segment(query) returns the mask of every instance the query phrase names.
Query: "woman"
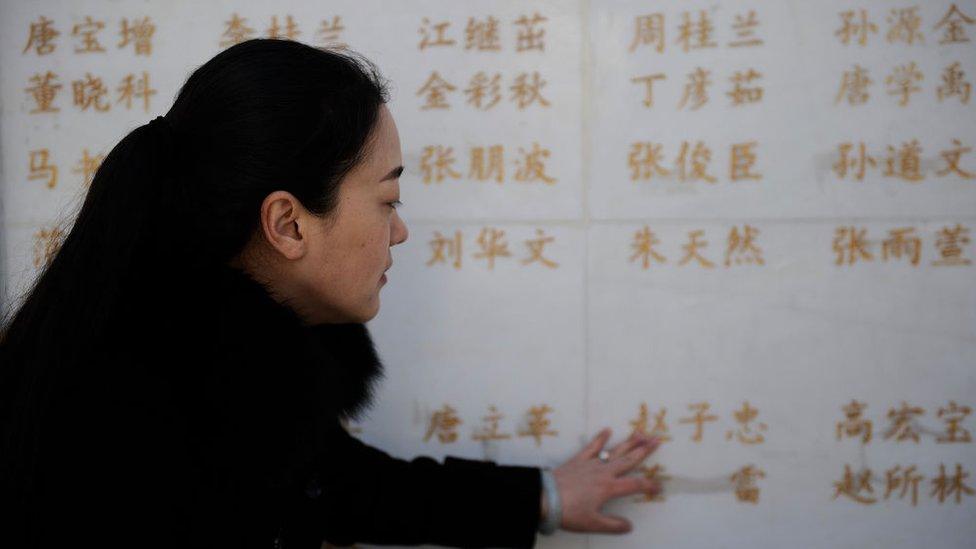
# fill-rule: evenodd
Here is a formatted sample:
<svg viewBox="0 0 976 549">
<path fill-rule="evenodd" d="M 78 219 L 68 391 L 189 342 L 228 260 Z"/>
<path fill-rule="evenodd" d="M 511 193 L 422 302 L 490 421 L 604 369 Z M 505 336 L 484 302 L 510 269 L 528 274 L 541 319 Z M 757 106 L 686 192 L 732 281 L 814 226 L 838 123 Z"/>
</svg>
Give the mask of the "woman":
<svg viewBox="0 0 976 549">
<path fill-rule="evenodd" d="M 627 475 L 655 449 L 657 441 L 638 434 L 604 452 L 608 429 L 555 471 L 447 457 L 442 464 L 427 456 L 401 461 L 348 435 L 339 421 L 357 417 L 368 405 L 383 368 L 364 323 L 377 314 L 391 247 L 405 241 L 409 232 L 397 213 L 402 154 L 384 83 L 369 61 L 288 41 L 256 39 L 229 48 L 193 72 L 167 114 L 127 134 L 100 165 L 72 229 L 19 308 L 4 325 L 0 347 L 0 402 L 2 406 L 2 493 L 16 512 L 4 527 L 5 547 L 50 547 L 92 542 L 104 546 L 319 548 L 322 542 L 532 547 L 537 531 L 626 532 L 627 520 L 599 513 L 610 498 L 661 489 L 649 480 Z"/>
</svg>

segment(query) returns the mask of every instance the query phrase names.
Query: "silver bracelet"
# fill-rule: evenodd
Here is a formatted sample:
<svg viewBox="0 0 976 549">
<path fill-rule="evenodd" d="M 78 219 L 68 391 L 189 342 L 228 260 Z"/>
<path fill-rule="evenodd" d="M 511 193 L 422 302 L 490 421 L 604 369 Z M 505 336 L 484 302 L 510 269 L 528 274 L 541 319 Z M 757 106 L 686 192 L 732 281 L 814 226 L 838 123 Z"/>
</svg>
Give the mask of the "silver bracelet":
<svg viewBox="0 0 976 549">
<path fill-rule="evenodd" d="M 545 535 L 550 535 L 558 529 L 561 523 L 561 503 L 554 475 L 549 467 L 543 467 L 541 470 L 542 484 L 548 504 L 548 512 L 545 521 L 540 524 L 539 532 Z"/>
</svg>

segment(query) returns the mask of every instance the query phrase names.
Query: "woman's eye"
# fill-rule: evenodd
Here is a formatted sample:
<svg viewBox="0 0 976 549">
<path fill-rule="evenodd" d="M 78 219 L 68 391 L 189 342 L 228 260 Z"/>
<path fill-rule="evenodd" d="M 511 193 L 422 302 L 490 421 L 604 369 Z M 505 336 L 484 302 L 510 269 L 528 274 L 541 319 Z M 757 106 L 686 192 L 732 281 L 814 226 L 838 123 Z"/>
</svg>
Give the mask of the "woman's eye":
<svg viewBox="0 0 976 549">
<path fill-rule="evenodd" d="M 389 205 L 395 209 L 403 204 L 402 203 L 400 200 L 395 200 L 397 201 L 389 202 L 388 203 Z"/>
</svg>

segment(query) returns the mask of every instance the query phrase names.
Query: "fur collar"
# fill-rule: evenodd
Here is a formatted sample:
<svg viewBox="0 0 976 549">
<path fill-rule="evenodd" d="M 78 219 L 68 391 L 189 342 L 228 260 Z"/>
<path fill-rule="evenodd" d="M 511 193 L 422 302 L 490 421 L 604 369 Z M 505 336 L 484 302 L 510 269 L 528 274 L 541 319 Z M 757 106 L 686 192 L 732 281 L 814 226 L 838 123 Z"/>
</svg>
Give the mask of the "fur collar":
<svg viewBox="0 0 976 549">
<path fill-rule="evenodd" d="M 184 399 L 192 447 L 200 449 L 211 475 L 263 475 L 275 485 L 290 485 L 294 473 L 310 463 L 314 455 L 331 451 L 340 419 L 358 419 L 371 405 L 376 383 L 383 377 L 383 368 L 366 325 L 359 323 L 306 325 L 290 306 L 273 298 L 269 288 L 246 273 L 230 266 L 195 268 L 183 267 L 187 272 L 163 285 L 154 299 L 152 341 L 161 352 L 154 358 L 171 381 L 175 398 Z"/>
<path fill-rule="evenodd" d="M 229 266 L 220 266 L 215 270 L 213 284 L 209 287 L 215 291 L 218 317 L 216 338 L 221 352 L 252 363 L 260 360 L 257 382 L 268 381 L 270 389 L 277 386 L 274 376 L 293 381 L 289 389 L 301 389 L 294 398 L 306 398 L 309 402 L 292 402 L 290 407 L 307 407 L 306 412 L 323 413 L 345 419 L 358 419 L 371 406 L 376 384 L 383 376 L 383 366 L 366 325 L 361 323 L 307 325 L 287 303 L 279 303 L 271 294 L 270 288 L 243 271 Z M 290 395 L 282 393 L 281 398 L 287 400 Z"/>
</svg>

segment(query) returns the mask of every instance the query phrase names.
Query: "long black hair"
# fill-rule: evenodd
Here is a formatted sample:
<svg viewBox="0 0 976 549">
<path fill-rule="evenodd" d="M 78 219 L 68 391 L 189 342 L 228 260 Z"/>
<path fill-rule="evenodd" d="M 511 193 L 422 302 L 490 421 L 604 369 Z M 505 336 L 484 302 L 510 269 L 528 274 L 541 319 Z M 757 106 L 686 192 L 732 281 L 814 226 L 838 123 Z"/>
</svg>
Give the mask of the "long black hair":
<svg viewBox="0 0 976 549">
<path fill-rule="evenodd" d="M 112 324 L 129 313 L 132 302 L 144 307 L 148 279 L 161 287 L 193 276 L 203 265 L 225 264 L 239 254 L 258 227 L 260 203 L 272 191 L 287 190 L 316 215 L 329 216 L 335 212 L 340 181 L 368 152 L 381 105 L 388 101 L 387 85 L 372 62 L 350 51 L 331 51 L 281 39 L 254 39 L 229 47 L 202 65 L 187 79 L 166 116 L 132 130 L 117 143 L 98 168 L 78 214 L 55 254 L 40 272 L 15 312 L 0 320 L 0 490 L 7 497 L 24 497 L 30 490 L 33 463 L 43 431 L 45 414 L 64 379 L 99 366 L 85 362 L 91 350 L 107 344 Z"/>
</svg>

